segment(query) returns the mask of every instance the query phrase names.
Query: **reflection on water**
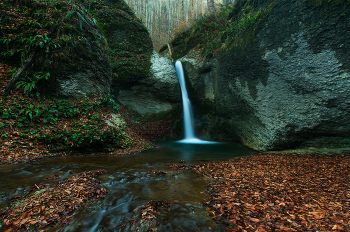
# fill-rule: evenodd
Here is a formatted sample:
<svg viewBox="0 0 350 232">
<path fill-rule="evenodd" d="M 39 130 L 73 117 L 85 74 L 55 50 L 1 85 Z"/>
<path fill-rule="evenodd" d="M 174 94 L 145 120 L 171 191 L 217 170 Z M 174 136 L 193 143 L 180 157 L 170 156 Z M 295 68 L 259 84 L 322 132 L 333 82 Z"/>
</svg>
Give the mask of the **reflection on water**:
<svg viewBox="0 0 350 232">
<path fill-rule="evenodd" d="M 191 144 L 172 142 L 159 143 L 158 148 L 135 155 L 125 156 L 104 156 L 106 155 L 60 157 L 48 159 L 40 163 L 17 165 L 6 165 L 0 166 L 0 204 L 6 202 L 14 193 L 23 194 L 27 188 L 36 183 L 59 181 L 57 180 L 46 180 L 45 177 L 56 174 L 60 175 L 62 179 L 83 171 L 91 171 L 102 168 L 106 170 L 107 174 L 99 177 L 104 186 L 110 190 L 109 194 L 105 199 L 91 204 L 84 210 L 75 214 L 75 219 L 71 225 L 55 230 L 74 231 L 125 231 L 118 227 L 136 216 L 133 210 L 151 200 L 168 200 L 171 204 L 171 211 L 164 211 L 160 216 L 160 223 L 157 227 L 158 231 L 220 231 L 219 227 L 208 217 L 205 208 L 200 204 L 204 197 L 204 192 L 205 181 L 197 179 L 201 176 L 192 171 L 179 174 L 173 173 L 171 168 L 166 168 L 163 164 L 178 163 L 182 160 L 191 165 L 214 161 L 218 161 L 245 155 L 254 155 L 254 152 L 249 150 L 242 146 L 230 143 Z M 164 176 L 151 175 L 147 172 L 151 170 L 163 171 L 169 174 Z M 140 227 L 138 231 L 144 231 Z"/>
<path fill-rule="evenodd" d="M 171 157 L 168 157 L 174 161 L 171 162 L 177 162 L 180 160 L 185 160 L 187 164 L 200 164 L 204 162 L 211 161 L 219 161 L 236 157 L 247 155 L 252 155 L 256 153 L 254 152 L 244 147 L 244 146 L 233 143 L 210 142 L 203 144 L 192 144 L 173 142 L 166 143 L 161 144 L 168 149 L 170 148 L 172 152 Z"/>
</svg>

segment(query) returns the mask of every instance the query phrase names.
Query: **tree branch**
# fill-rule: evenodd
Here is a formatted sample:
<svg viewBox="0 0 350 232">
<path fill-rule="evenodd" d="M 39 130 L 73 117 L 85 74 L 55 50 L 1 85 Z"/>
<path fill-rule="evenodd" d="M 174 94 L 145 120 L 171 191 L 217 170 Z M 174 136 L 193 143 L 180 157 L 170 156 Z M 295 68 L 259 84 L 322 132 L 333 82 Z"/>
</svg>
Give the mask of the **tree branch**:
<svg viewBox="0 0 350 232">
<path fill-rule="evenodd" d="M 169 43 L 167 44 L 169 51 L 172 62 L 174 62 L 173 56 L 170 44 Z"/>
<path fill-rule="evenodd" d="M 22 65 L 21 67 L 16 73 L 9 83 L 8 83 L 4 93 L 5 98 L 10 92 L 10 91 L 15 83 L 17 82 L 20 76 L 27 67 L 31 64 L 35 57 L 37 53 L 39 46 L 36 46 L 31 54 L 25 63 L 23 65 L 23 63 L 21 60 Z M 51 36 L 58 27 L 60 25 L 57 23 L 51 28 L 48 34 L 48 36 Z"/>
<path fill-rule="evenodd" d="M 14 84 L 18 81 L 19 78 L 23 71 L 30 65 L 34 58 L 36 54 L 37 48 L 37 46 L 27 60 L 16 73 L 9 83 L 8 84 L 5 90 L 4 96 L 6 97 L 9 93 Z"/>
</svg>

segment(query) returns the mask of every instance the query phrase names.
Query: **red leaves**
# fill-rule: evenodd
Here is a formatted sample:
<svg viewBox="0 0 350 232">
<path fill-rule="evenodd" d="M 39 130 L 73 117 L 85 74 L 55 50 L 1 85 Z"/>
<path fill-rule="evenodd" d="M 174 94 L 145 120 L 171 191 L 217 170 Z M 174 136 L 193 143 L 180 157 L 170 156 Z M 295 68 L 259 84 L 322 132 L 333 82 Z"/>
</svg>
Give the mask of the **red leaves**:
<svg viewBox="0 0 350 232">
<path fill-rule="evenodd" d="M 311 155 L 289 155 L 267 154 L 250 157 L 243 157 L 230 161 L 200 165 L 193 168 L 197 171 L 208 177 L 211 182 L 207 191 L 208 198 L 204 199 L 203 204 L 207 205 L 213 219 L 222 224 L 226 225 L 228 230 L 235 231 L 321 231 L 350 231 L 349 223 L 350 219 L 350 194 L 350 154 L 321 156 Z"/>
<path fill-rule="evenodd" d="M 137 217 L 135 219 L 131 220 L 126 224 L 120 226 L 117 228 L 123 228 L 126 229 L 122 231 L 156 231 L 156 225 L 157 219 L 160 214 L 158 211 L 161 208 L 166 209 L 170 212 L 170 202 L 161 200 L 159 201 L 152 201 L 154 200 L 150 201 L 146 204 L 142 206 L 137 207 L 133 212 L 138 213 Z"/>
<path fill-rule="evenodd" d="M 52 226 L 57 226 L 69 223 L 74 218 L 71 216 L 75 210 L 80 210 L 90 201 L 94 199 L 102 198 L 109 192 L 105 189 L 100 187 L 100 181 L 94 178 L 97 176 L 104 174 L 106 170 L 98 170 L 94 172 L 83 172 L 77 175 L 73 175 L 72 177 L 54 184 L 36 184 L 29 188 L 29 194 L 18 199 L 13 200 L 10 204 L 12 206 L 5 209 L 1 209 L 0 214 L 0 221 L 4 219 L 3 226 L 10 227 L 16 231 L 34 226 L 36 230 L 40 229 L 45 230 Z"/>
<path fill-rule="evenodd" d="M 166 175 L 168 174 L 162 171 L 157 171 L 151 170 L 147 173 L 157 175 Z"/>
<path fill-rule="evenodd" d="M 62 177 L 58 175 L 52 175 L 50 176 L 45 178 L 48 179 L 58 179 Z"/>
<path fill-rule="evenodd" d="M 134 210 L 134 212 L 139 212 L 138 218 L 137 219 L 138 221 L 143 220 L 143 223 L 147 222 L 149 220 L 156 220 L 156 219 L 159 214 L 159 212 L 157 212 L 158 208 L 168 208 L 170 211 L 170 202 L 168 201 L 152 201 L 154 200 L 150 201 L 145 205 L 139 207 Z"/>
<path fill-rule="evenodd" d="M 185 165 L 169 164 L 170 165 L 165 165 L 165 167 L 172 167 L 174 172 L 176 173 L 180 173 L 184 171 L 192 170 L 192 167 L 189 165 Z"/>
</svg>

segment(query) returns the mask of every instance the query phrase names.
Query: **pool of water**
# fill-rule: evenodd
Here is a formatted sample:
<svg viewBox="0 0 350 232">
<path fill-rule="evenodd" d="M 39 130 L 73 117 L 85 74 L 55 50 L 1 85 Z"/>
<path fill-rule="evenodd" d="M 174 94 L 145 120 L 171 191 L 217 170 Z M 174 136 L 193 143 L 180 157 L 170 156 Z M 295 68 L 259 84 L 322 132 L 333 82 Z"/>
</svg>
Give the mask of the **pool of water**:
<svg viewBox="0 0 350 232">
<path fill-rule="evenodd" d="M 4 205 L 13 194 L 23 194 L 27 188 L 36 183 L 54 182 L 45 178 L 51 175 L 60 175 L 62 180 L 82 171 L 93 171 L 99 169 L 105 169 L 108 173 L 98 177 L 101 181 L 103 186 L 110 190 L 109 194 L 102 200 L 92 203 L 82 211 L 76 213 L 73 223 L 65 228 L 56 228 L 52 231 L 89 231 L 93 232 L 102 231 L 144 231 L 142 225 L 120 229 L 119 227 L 135 217 L 134 209 L 152 200 L 165 200 L 171 203 L 170 211 L 164 210 L 159 217 L 159 224 L 155 225 L 158 231 L 221 231 L 220 227 L 213 222 L 201 202 L 205 196 L 203 192 L 205 188 L 206 182 L 200 179 L 201 176 L 193 171 L 189 171 L 181 173 L 174 173 L 172 169 L 164 166 L 166 164 L 184 162 L 191 165 L 224 160 L 241 156 L 253 155 L 256 153 L 238 144 L 228 143 L 188 144 L 173 142 L 160 143 L 158 148 L 127 156 L 108 156 L 104 155 L 86 156 L 75 156 L 51 158 L 35 164 L 11 165 L 0 166 L 0 204 Z M 162 171 L 168 174 L 163 176 L 149 174 L 150 170 Z"/>
</svg>

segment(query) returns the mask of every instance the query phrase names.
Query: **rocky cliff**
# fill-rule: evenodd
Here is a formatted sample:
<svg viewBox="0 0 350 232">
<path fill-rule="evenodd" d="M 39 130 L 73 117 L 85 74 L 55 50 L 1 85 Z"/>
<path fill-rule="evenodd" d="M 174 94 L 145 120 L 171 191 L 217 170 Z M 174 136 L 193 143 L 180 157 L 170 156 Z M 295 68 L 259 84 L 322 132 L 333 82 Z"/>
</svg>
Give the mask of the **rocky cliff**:
<svg viewBox="0 0 350 232">
<path fill-rule="evenodd" d="M 211 57 L 211 53 L 203 60 L 203 54 L 195 48 L 201 47 L 199 40 L 192 46 L 192 50 L 180 59 L 186 71 L 188 84 L 196 118 L 197 127 L 201 136 L 208 139 L 224 139 L 238 141 L 251 148 L 262 151 L 309 146 L 338 146 L 349 137 L 350 123 L 350 53 L 350 1 L 287 0 L 269 1 L 251 1 L 257 11 L 253 15 L 261 15 L 262 9 L 268 5 L 272 6 L 264 21 L 248 39 L 243 30 L 242 38 L 248 41 L 243 47 L 244 40 L 238 40 L 238 31 L 234 34 L 227 33 L 222 39 L 234 37 L 236 41 L 242 41 L 238 47 L 236 42 L 228 49 L 222 49 L 216 53 L 216 57 Z M 178 39 L 173 45 L 175 52 L 177 47 L 188 47 L 178 50 L 178 57 L 182 56 L 188 49 L 190 39 Z M 229 16 L 231 21 L 249 7 L 239 3 Z M 254 28 L 255 24 L 249 24 L 246 30 Z M 248 18 L 238 22 L 246 23 Z"/>
<path fill-rule="evenodd" d="M 117 91 L 116 97 L 120 103 L 124 105 L 127 109 L 143 120 L 151 121 L 164 120 L 171 116 L 178 114 L 181 109 L 181 93 L 175 69 L 170 60 L 165 58 L 161 57 L 154 51 L 152 56 L 151 63 L 150 74 L 141 79 L 128 84 L 122 83 L 114 87 Z"/>
</svg>

